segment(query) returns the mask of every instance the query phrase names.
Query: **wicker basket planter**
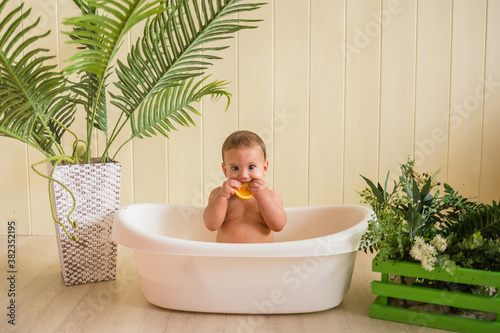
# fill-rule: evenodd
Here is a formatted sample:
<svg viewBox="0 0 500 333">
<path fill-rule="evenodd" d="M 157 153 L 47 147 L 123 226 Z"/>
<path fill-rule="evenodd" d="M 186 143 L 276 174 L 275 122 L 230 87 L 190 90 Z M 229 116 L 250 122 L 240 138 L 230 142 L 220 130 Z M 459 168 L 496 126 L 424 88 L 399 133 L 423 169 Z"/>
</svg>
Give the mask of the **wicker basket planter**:
<svg viewBox="0 0 500 333">
<path fill-rule="evenodd" d="M 422 278 L 450 282 L 500 288 L 500 272 L 491 272 L 478 270 L 458 268 L 452 276 L 444 270 L 437 268 L 430 272 L 425 270 L 417 263 L 387 261 L 379 262 L 375 256 L 372 265 L 372 271 L 381 273 L 381 281 L 372 281 L 372 293 L 378 295 L 370 307 L 370 317 L 375 318 L 461 332 L 500 332 L 500 298 L 488 297 L 431 288 L 418 283 L 412 285 L 398 284 L 390 277 L 395 276 Z M 418 310 L 391 305 L 390 299 L 399 299 L 405 302 L 412 301 L 422 302 L 434 305 L 453 307 L 488 313 L 494 318 L 496 313 L 496 321 L 492 321 L 480 319 L 463 317 L 449 314 Z"/>
<path fill-rule="evenodd" d="M 63 222 L 70 233 L 77 235 L 78 241 L 70 240 L 60 225 L 56 224 L 56 233 L 62 277 L 67 286 L 111 280 L 116 278 L 117 245 L 110 238 L 114 213 L 119 208 L 121 163 L 92 163 L 94 164 L 62 165 L 56 167 L 53 174 L 53 178 L 65 184 L 72 192 L 76 200 L 76 208 L 72 215 L 72 219 L 78 221 L 78 228 L 74 230 L 66 218 L 73 204 L 70 194 L 62 186 L 52 181 L 52 193 L 56 216 L 59 220 Z M 52 166 L 49 165 L 49 173 Z"/>
</svg>

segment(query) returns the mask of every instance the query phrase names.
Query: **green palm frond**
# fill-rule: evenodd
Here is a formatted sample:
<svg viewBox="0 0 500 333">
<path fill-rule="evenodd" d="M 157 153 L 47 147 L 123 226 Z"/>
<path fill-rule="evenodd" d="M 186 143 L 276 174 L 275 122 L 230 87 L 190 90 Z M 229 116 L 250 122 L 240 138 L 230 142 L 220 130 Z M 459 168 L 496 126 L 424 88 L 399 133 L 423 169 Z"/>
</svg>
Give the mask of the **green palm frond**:
<svg viewBox="0 0 500 333">
<path fill-rule="evenodd" d="M 107 138 L 107 127 L 108 129 L 106 102 L 106 80 L 111 73 L 114 59 L 119 50 L 124 38 L 133 26 L 152 15 L 156 15 L 165 10 L 162 0 L 149 1 L 145 0 L 73 0 L 81 9 L 83 15 L 65 20 L 65 24 L 73 26 L 73 31 L 68 33 L 72 39 L 69 43 L 81 44 L 81 50 L 68 60 L 74 63 L 65 68 L 66 74 L 79 73 L 84 76 L 78 84 L 74 85 L 74 90 L 82 97 L 87 115 L 87 158 L 90 163 L 91 153 L 92 127 L 96 128 L 104 132 Z"/>
<path fill-rule="evenodd" d="M 230 15 L 240 12 L 256 10 L 261 7 L 263 3 L 242 4 L 240 0 L 215 1 L 211 0 L 196 1 L 182 0 L 168 0 L 167 5 L 168 9 L 162 14 L 147 22 L 144 32 L 144 38 L 140 39 L 132 49 L 127 60 L 127 65 L 118 61 L 119 70 L 117 70 L 119 81 L 115 84 L 121 91 L 122 96 L 116 96 L 112 103 L 121 109 L 128 116 L 125 121 L 130 120 L 133 137 L 141 137 L 149 132 L 146 128 L 154 128 L 159 131 L 160 126 L 168 132 L 171 128 L 165 120 L 161 120 L 153 115 L 157 110 L 150 105 L 169 105 L 170 97 L 163 91 L 172 91 L 174 87 L 180 86 L 182 91 L 187 91 L 182 86 L 192 83 L 193 78 L 202 75 L 208 66 L 212 65 L 212 61 L 220 58 L 212 53 L 228 48 L 225 46 L 206 46 L 212 42 L 221 41 L 231 38 L 231 34 L 240 30 L 255 27 L 247 24 L 260 21 L 235 18 Z M 177 114 L 172 120 L 180 124 L 187 124 L 192 122 L 187 113 Z M 144 128 L 144 119 L 158 119 L 158 124 L 149 123 Z M 219 88 L 213 90 L 217 96 L 221 96 Z M 193 112 L 193 108 L 184 107 L 184 109 Z M 208 88 L 203 94 L 211 94 Z M 220 82 L 213 85 L 220 87 Z M 112 133 L 110 140 L 115 140 Z M 222 94 L 229 97 L 228 93 Z"/>
<path fill-rule="evenodd" d="M 89 14 L 90 13 L 95 14 L 95 8 L 91 7 L 87 2 L 86 0 L 73 0 L 74 4 L 80 9 L 83 15 Z"/>
<path fill-rule="evenodd" d="M 223 81 L 217 81 L 206 84 L 207 77 L 195 83 L 195 78 L 191 78 L 186 84 L 169 87 L 164 89 L 147 101 L 147 107 L 139 112 L 137 118 L 137 123 L 131 124 L 134 129 L 134 137 L 139 137 L 157 135 L 156 131 L 167 137 L 168 137 L 167 131 L 177 130 L 174 123 L 187 127 L 195 124 L 187 111 L 200 116 L 199 112 L 190 105 L 205 96 L 211 96 L 216 99 L 229 94 L 223 89 L 227 83 Z M 134 118 L 130 118 L 134 121 Z"/>
<path fill-rule="evenodd" d="M 65 24 L 72 26 L 69 43 L 78 45 L 77 53 L 68 60 L 72 63 L 60 73 L 51 63 L 54 57 L 47 55 L 47 49 L 32 47 L 35 42 L 40 45 L 42 41 L 50 32 L 38 36 L 33 33 L 39 21 L 31 24 L 24 23 L 32 10 L 23 11 L 23 4 L 7 14 L 5 9 L 9 0 L 0 0 L 0 98 L 2 102 L 0 110 L 0 135 L 14 137 L 40 150 L 47 156 L 65 155 L 61 145 L 61 138 L 73 121 L 76 105 L 82 105 L 87 117 L 87 140 L 80 140 L 74 136 L 77 142 L 83 141 L 86 148 L 86 160 L 90 163 L 93 132 L 94 127 L 103 132 L 106 138 L 105 152 L 101 158 L 106 160 L 108 150 L 122 128 L 129 122 L 132 129 L 131 138 L 149 136 L 159 133 L 165 136 L 178 125 L 187 126 L 194 123 L 191 115 L 199 113 L 190 105 L 204 96 L 215 98 L 226 96 L 229 104 L 230 94 L 223 89 L 227 83 L 220 81 L 209 82 L 201 76 L 214 60 L 220 59 L 215 53 L 228 47 L 222 44 L 208 45 L 212 43 L 232 38 L 231 34 L 243 29 L 256 28 L 250 24 L 261 20 L 240 19 L 235 14 L 260 8 L 262 3 L 244 3 L 240 0 L 72 0 L 81 11 L 82 15 L 64 20 Z M 146 19 L 145 35 L 132 47 L 125 65 L 115 59 L 127 34 L 135 25 Z M 108 137 L 107 101 L 107 85 L 116 72 L 119 81 L 114 83 L 120 91 L 119 96 L 112 96 L 111 103 L 119 108 L 122 113 L 114 125 L 113 133 Z"/>
<path fill-rule="evenodd" d="M 93 127 L 96 128 L 106 134 L 107 133 L 106 94 L 102 93 L 98 94 L 96 93 L 100 88 L 101 80 L 98 79 L 96 75 L 87 72 L 81 75 L 78 82 L 73 82 L 70 89 L 78 96 L 81 98 L 77 100 L 77 104 L 82 105 L 86 112 L 88 124 L 92 124 L 91 119 L 93 112 L 95 113 Z M 105 81 L 109 74 L 103 81 Z"/>
<path fill-rule="evenodd" d="M 151 16 L 162 12 L 165 8 L 161 5 L 165 0 L 156 0 L 152 1 L 142 0 L 81 0 L 76 2 L 81 8 L 84 15 L 65 19 L 64 23 L 74 27 L 73 31 L 67 33 L 73 40 L 67 43 L 74 43 L 83 45 L 84 49 L 73 56 L 68 60 L 74 63 L 64 69 L 68 74 L 79 72 L 86 72 L 95 74 L 99 79 L 106 75 L 112 66 L 112 62 L 120 48 L 123 40 L 132 27 L 143 20 Z"/>
<path fill-rule="evenodd" d="M 100 162 L 108 160 L 108 150 L 122 129 L 130 122 L 132 134 L 118 149 L 135 137 L 140 138 L 161 134 L 165 136 L 177 127 L 194 125 L 192 114 L 199 115 L 193 104 L 208 95 L 215 99 L 225 96 L 229 104 L 231 94 L 225 90 L 227 82 L 217 80 L 209 82 L 209 76 L 203 77 L 204 71 L 219 57 L 213 54 L 228 46 L 207 46 L 207 44 L 228 39 L 236 31 L 255 27 L 247 24 L 259 21 L 235 18 L 237 13 L 258 9 L 262 3 L 244 4 L 239 0 L 72 0 L 81 12 L 80 16 L 63 20 L 65 24 L 72 26 L 69 44 L 76 45 L 76 53 L 69 58 L 70 64 L 60 72 L 46 49 L 38 47 L 50 33 L 35 34 L 40 20 L 33 21 L 30 16 L 31 10 L 23 10 L 23 3 L 10 11 L 6 10 L 9 2 L 18 4 L 18 0 L 0 0 L 0 136 L 7 136 L 21 141 L 37 149 L 45 155 L 45 159 L 32 165 L 34 171 L 53 182 L 57 180 L 38 171 L 35 167 L 49 162 L 55 166 L 62 163 L 92 163 L 92 140 L 96 129 L 105 134 L 105 147 Z M 145 33 L 131 49 L 125 63 L 115 60 L 131 29 L 141 21 L 146 21 Z M 74 121 L 76 108 L 85 110 L 87 139 L 82 140 L 69 127 Z M 72 154 L 66 154 L 61 146 L 64 133 L 69 133 L 74 138 Z M 117 121 L 108 125 L 107 107 L 110 103 L 121 111 Z M 111 80 L 118 78 L 119 95 L 107 94 L 107 88 Z M 108 137 L 108 127 L 114 130 Z"/>
<path fill-rule="evenodd" d="M 40 48 L 29 48 L 33 43 L 46 36 L 50 33 L 39 35 L 31 35 L 32 31 L 39 25 L 39 19 L 30 25 L 23 26 L 23 21 L 29 17 L 31 10 L 23 11 L 23 4 L 6 14 L 0 24 L 0 98 L 2 105 L 0 112 L 0 135 L 12 137 L 28 144 L 42 152 L 47 156 L 54 155 L 54 144 L 60 154 L 62 150 L 60 146 L 62 136 L 65 130 L 73 121 L 75 109 L 67 92 L 65 79 L 63 75 L 55 71 L 56 65 L 46 65 L 46 63 L 55 57 L 46 55 L 48 50 Z M 4 12 L 8 0 L 0 2 L 0 15 Z"/>
<path fill-rule="evenodd" d="M 459 239 L 461 238 L 465 238 L 474 234 L 475 232 L 480 231 L 484 239 L 498 239 L 500 236 L 500 206 L 497 202 L 493 201 L 492 205 L 482 204 L 478 205 L 475 210 L 471 210 L 464 214 L 462 220 L 455 222 L 449 222 L 444 225 L 447 233 L 455 233 Z"/>
</svg>

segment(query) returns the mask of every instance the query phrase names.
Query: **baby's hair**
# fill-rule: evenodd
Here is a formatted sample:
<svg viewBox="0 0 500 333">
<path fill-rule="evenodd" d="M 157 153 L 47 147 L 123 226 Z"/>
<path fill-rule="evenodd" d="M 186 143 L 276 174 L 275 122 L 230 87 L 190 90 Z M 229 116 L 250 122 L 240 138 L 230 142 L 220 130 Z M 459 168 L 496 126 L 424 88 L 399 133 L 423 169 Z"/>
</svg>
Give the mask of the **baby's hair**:
<svg viewBox="0 0 500 333">
<path fill-rule="evenodd" d="M 222 158 L 224 162 L 224 156 L 225 152 L 231 149 L 238 148 L 238 149 L 243 148 L 252 148 L 256 146 L 261 148 L 263 152 L 265 161 L 267 159 L 266 154 L 266 148 L 265 144 L 261 138 L 256 134 L 250 131 L 245 130 L 241 130 L 232 133 L 227 137 L 222 146 Z"/>
</svg>

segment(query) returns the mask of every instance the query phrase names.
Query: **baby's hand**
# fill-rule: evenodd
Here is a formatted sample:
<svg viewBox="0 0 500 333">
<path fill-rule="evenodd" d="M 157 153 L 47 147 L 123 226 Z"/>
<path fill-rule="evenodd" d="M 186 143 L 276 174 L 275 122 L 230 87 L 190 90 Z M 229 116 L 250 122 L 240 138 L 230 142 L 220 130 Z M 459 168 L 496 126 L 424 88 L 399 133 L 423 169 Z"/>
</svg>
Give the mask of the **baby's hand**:
<svg viewBox="0 0 500 333">
<path fill-rule="evenodd" d="M 225 181 L 222 185 L 218 195 L 228 200 L 235 192 L 235 190 L 239 190 L 241 188 L 241 184 L 238 180 L 234 179 L 230 179 L 226 181 Z"/>
<path fill-rule="evenodd" d="M 267 183 L 262 179 L 256 179 L 249 183 L 247 188 L 251 191 L 256 198 L 257 199 L 269 194 L 269 191 Z"/>
</svg>

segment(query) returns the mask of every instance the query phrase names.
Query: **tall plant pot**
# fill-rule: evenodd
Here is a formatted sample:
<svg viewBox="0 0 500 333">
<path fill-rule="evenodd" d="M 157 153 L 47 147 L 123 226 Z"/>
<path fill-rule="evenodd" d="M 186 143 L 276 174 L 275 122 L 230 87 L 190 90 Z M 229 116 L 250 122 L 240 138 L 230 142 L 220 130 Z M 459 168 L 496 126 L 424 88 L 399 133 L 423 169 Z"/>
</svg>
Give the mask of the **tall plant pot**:
<svg viewBox="0 0 500 333">
<path fill-rule="evenodd" d="M 78 229 L 72 229 L 67 217 L 73 205 L 73 200 L 69 192 L 56 182 L 51 182 L 53 202 L 57 219 L 62 222 L 70 233 L 78 236 L 78 241 L 71 240 L 60 225 L 56 223 L 56 233 L 62 277 L 67 286 L 111 280 L 116 278 L 117 245 L 110 239 L 114 213 L 119 208 L 121 163 L 98 163 L 99 159 L 94 159 L 93 164 L 66 165 L 59 165 L 54 169 L 53 177 L 70 189 L 76 200 L 76 207 L 70 218 L 78 222 Z M 49 174 L 53 167 L 49 164 Z"/>
</svg>

